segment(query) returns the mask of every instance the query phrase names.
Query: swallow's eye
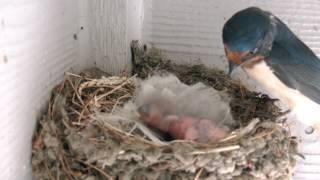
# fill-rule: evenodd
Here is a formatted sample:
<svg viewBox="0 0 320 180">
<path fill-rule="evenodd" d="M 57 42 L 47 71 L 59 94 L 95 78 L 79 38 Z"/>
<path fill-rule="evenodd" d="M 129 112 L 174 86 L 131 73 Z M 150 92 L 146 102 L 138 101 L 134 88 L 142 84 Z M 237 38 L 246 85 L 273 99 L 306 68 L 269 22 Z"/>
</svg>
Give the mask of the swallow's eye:
<svg viewBox="0 0 320 180">
<path fill-rule="evenodd" d="M 250 51 L 249 50 L 249 54 L 253 55 L 257 53 L 258 52 L 258 48 L 256 48 L 254 49 Z"/>
</svg>

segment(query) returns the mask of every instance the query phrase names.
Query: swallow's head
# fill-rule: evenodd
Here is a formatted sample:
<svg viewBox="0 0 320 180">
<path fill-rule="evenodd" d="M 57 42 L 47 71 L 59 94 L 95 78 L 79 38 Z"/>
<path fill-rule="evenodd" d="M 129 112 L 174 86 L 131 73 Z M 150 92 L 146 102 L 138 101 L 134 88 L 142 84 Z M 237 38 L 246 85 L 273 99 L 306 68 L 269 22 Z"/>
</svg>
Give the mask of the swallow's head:
<svg viewBox="0 0 320 180">
<path fill-rule="evenodd" d="M 267 12 L 260 9 L 256 7 L 251 7 L 240 11 L 234 14 L 225 24 L 223 28 L 223 42 L 225 50 L 226 55 L 229 62 L 229 75 L 236 67 L 241 66 L 251 65 L 259 59 L 261 59 L 271 50 L 273 41 L 274 33 L 274 25 L 273 20 L 274 16 Z"/>
</svg>

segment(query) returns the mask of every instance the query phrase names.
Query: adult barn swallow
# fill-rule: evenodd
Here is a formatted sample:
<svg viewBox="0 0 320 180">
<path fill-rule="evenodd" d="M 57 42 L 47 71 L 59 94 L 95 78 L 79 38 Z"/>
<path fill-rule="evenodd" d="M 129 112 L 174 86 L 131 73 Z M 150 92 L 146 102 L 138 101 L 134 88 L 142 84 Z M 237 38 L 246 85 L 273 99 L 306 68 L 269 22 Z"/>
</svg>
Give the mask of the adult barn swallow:
<svg viewBox="0 0 320 180">
<path fill-rule="evenodd" d="M 271 13 L 256 7 L 250 7 L 234 14 L 225 24 L 223 28 L 223 41 L 226 55 L 229 61 L 229 75 L 237 67 L 241 67 L 246 73 L 271 95 L 278 99 L 288 106 L 296 115 L 298 120 L 307 125 L 313 127 L 320 133 L 320 61 L 313 51 L 305 44 L 277 17 Z"/>
</svg>

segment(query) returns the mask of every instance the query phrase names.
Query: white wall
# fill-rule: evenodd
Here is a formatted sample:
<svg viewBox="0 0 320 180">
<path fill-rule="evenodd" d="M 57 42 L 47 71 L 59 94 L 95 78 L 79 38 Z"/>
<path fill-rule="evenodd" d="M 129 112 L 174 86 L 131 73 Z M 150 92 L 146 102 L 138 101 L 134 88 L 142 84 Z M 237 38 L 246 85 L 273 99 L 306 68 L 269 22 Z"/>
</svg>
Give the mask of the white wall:
<svg viewBox="0 0 320 180">
<path fill-rule="evenodd" d="M 12 180 L 19 179 L 26 179 L 32 173 L 29 164 L 31 145 L 31 139 L 36 118 L 40 110 L 48 99 L 50 91 L 54 85 L 61 80 L 64 72 L 72 67 L 79 68 L 85 64 L 82 58 L 79 58 L 79 41 L 73 38 L 74 34 L 79 32 L 78 5 L 77 0 L 1 0 L 0 5 L 0 85 L 0 158 L 0 179 Z"/>
<path fill-rule="evenodd" d="M 214 65 L 225 70 L 227 63 L 220 60 L 224 54 L 222 44 L 222 28 L 224 23 L 231 15 L 237 11 L 250 6 L 258 6 L 264 9 L 272 11 L 290 26 L 307 44 L 311 46 L 316 53 L 320 54 L 320 35 L 319 31 L 320 27 L 320 2 L 317 0 L 270 0 L 266 1 L 256 0 L 225 0 L 221 1 L 217 0 L 200 0 L 196 1 L 192 0 L 145 0 L 145 18 L 143 36 L 144 41 L 154 45 L 159 48 L 169 57 L 180 63 L 192 63 L 200 59 L 204 63 L 210 66 Z"/>
<path fill-rule="evenodd" d="M 84 68 L 95 66 L 112 73 L 120 73 L 130 68 L 130 57 L 129 44 L 132 38 L 140 38 L 143 13 L 143 5 L 142 0 L 1 0 L 0 5 L 0 128 L 0 179 L 15 180 L 31 178 L 31 169 L 29 165 L 31 150 L 31 140 L 36 120 L 45 106 L 50 94 L 51 88 L 62 80 L 64 72 L 71 69 L 78 71 Z"/>
<path fill-rule="evenodd" d="M 130 43 L 132 39 L 141 39 L 143 12 L 143 0 L 92 0 L 89 4 L 89 9 L 90 19 L 89 19 L 91 43 L 91 50 L 93 53 L 92 59 L 98 67 L 108 72 L 117 73 L 129 72 L 131 67 L 131 62 Z"/>
<path fill-rule="evenodd" d="M 93 57 L 97 66 L 109 72 L 113 72 L 118 73 L 124 70 L 126 65 L 128 64 L 127 60 L 127 56 L 126 45 L 127 45 L 126 38 L 127 8 L 127 0 L 117 0 L 116 2 L 113 0 L 93 0 L 89 2 L 90 11 L 89 9 L 90 17 L 90 24 L 91 46 L 93 54 Z"/>
</svg>

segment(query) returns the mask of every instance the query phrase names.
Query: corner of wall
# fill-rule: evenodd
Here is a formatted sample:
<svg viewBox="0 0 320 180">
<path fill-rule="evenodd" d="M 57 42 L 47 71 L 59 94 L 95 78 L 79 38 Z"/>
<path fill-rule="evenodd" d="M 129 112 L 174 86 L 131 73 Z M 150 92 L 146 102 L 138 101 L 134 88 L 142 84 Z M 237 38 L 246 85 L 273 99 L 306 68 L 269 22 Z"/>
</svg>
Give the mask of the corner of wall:
<svg viewBox="0 0 320 180">
<path fill-rule="evenodd" d="M 75 34 L 75 38 L 77 38 L 78 44 L 78 59 L 79 63 L 76 68 L 77 70 L 81 70 L 85 68 L 92 67 L 95 65 L 93 58 L 93 54 L 90 48 L 91 47 L 90 40 L 90 33 L 91 29 L 90 24 L 90 18 L 89 13 L 90 15 L 89 8 L 90 0 L 78 0 L 78 10 L 79 10 L 78 14 L 79 14 L 77 26 L 77 30 L 78 30 Z"/>
<path fill-rule="evenodd" d="M 128 42 L 127 49 L 127 54 L 128 70 L 131 70 L 132 66 L 131 59 L 132 59 L 130 47 L 132 40 L 141 40 L 142 38 L 142 34 L 143 30 L 142 30 L 144 19 L 144 0 L 128 0 L 127 9 L 127 44 Z"/>
<path fill-rule="evenodd" d="M 131 70 L 131 61 L 130 44 L 132 39 L 141 39 L 143 16 L 143 0 L 92 0 L 89 5 L 89 9 L 90 43 L 90 49 L 92 52 L 92 58 L 96 66 L 107 72 L 114 74 L 125 73 Z"/>
</svg>

